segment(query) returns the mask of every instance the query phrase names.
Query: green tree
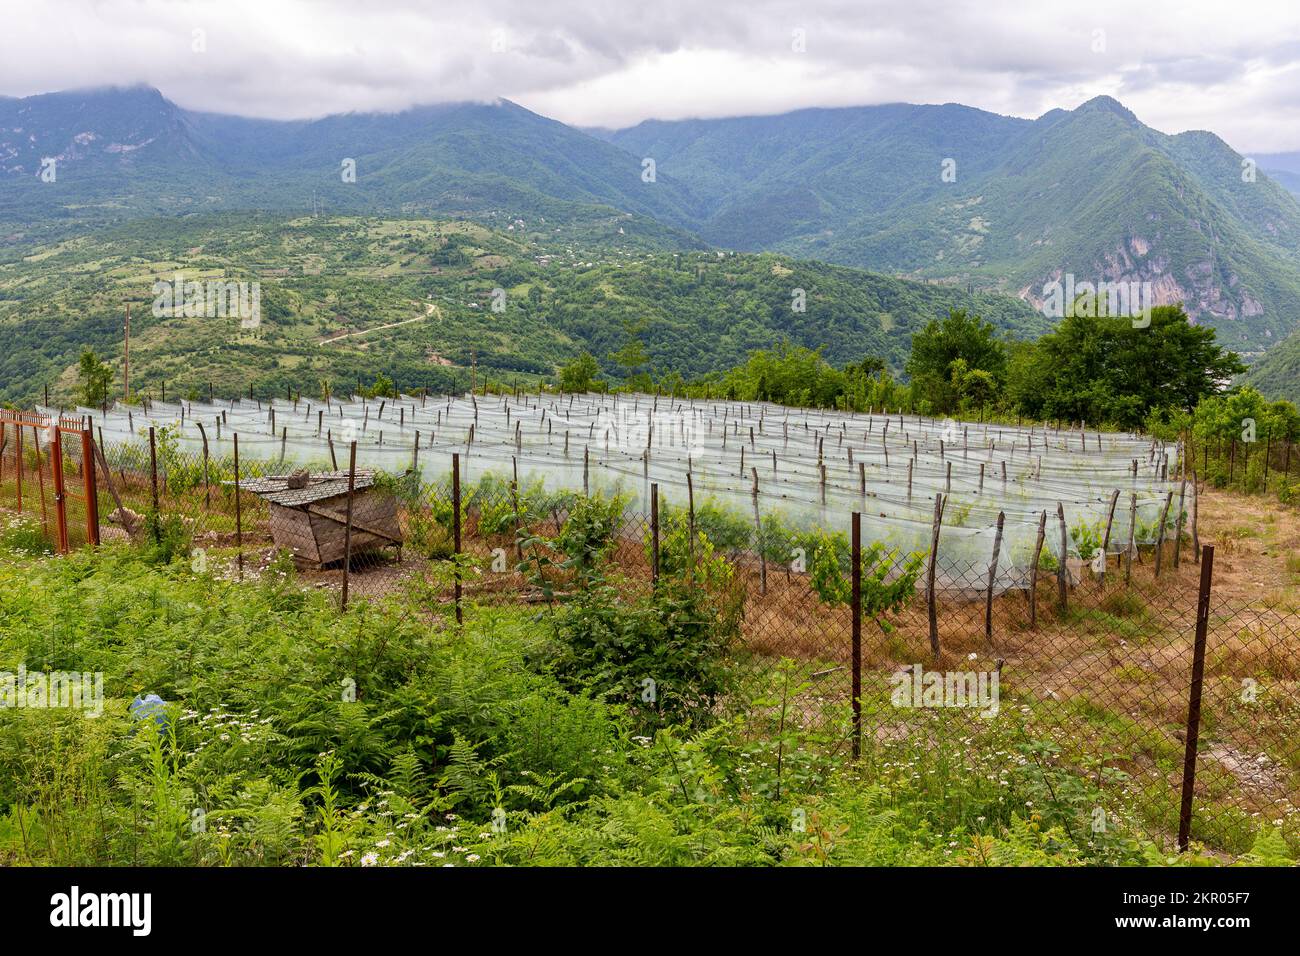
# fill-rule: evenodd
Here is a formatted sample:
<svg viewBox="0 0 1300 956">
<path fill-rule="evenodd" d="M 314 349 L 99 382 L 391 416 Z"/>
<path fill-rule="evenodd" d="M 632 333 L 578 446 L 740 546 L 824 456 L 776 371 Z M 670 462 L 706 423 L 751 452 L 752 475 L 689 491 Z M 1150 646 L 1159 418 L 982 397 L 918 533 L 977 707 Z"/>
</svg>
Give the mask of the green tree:
<svg viewBox="0 0 1300 956">
<path fill-rule="evenodd" d="M 994 391 L 1000 388 L 1006 376 L 1007 352 L 1003 343 L 996 338 L 994 326 L 981 320 L 978 316 L 968 316 L 965 310 L 952 310 L 944 321 L 933 320 L 913 336 L 911 350 L 905 369 L 912 380 L 914 394 L 934 413 L 947 413 L 959 409 L 963 394 L 963 388 L 970 373 L 978 371 L 986 374 L 971 380 L 972 388 L 984 389 L 990 380 Z"/>
<path fill-rule="evenodd" d="M 86 406 L 100 406 L 106 403 L 113 379 L 114 373 L 111 366 L 101 361 L 92 349 L 86 348 L 81 354 L 78 367 L 78 375 L 82 400 Z"/>
<path fill-rule="evenodd" d="M 1130 318 L 1071 316 L 1031 347 L 1016 349 L 1012 363 L 1009 392 L 1019 411 L 1033 418 L 1086 422 L 1091 425 L 1110 424 L 1125 428 L 1139 427 L 1155 409 L 1169 408 L 1192 412 L 1203 398 L 1218 393 L 1231 378 L 1245 369 L 1237 356 L 1218 345 L 1212 328 L 1191 325 L 1181 306 L 1160 306 L 1152 310 L 1150 323 L 1135 324 Z"/>
<path fill-rule="evenodd" d="M 600 368 L 595 358 L 589 352 L 583 351 L 579 356 L 562 367 L 560 375 L 560 387 L 562 392 L 575 393 L 597 391 L 603 390 L 604 384 L 599 378 Z"/>
</svg>

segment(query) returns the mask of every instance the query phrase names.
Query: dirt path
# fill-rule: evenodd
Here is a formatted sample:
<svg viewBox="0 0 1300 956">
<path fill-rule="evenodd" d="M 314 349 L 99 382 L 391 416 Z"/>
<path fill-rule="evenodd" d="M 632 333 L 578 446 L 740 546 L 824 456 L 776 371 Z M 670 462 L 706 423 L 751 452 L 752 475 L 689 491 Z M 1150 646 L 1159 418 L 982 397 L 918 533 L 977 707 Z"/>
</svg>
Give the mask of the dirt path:
<svg viewBox="0 0 1300 956">
<path fill-rule="evenodd" d="M 424 315 L 355 332 L 335 336 L 321 340 L 318 344 L 324 346 L 347 339 L 367 335 L 371 333 L 425 321 L 435 316 L 441 321 L 442 313 L 439 307 L 433 303 L 427 303 Z"/>
</svg>

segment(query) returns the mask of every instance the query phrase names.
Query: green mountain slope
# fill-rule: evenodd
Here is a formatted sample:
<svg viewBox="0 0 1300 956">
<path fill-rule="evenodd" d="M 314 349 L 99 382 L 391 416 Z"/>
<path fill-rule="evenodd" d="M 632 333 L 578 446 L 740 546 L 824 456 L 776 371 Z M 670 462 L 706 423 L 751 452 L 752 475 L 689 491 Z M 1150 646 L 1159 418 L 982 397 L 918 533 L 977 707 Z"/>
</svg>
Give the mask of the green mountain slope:
<svg viewBox="0 0 1300 956">
<path fill-rule="evenodd" d="M 148 87 L 49 94 L 25 99 L 0 100 L 0 223 L 28 224 L 51 219 L 119 219 L 129 216 L 246 209 L 452 215 L 506 223 L 518 218 L 563 223 L 603 218 L 615 210 L 634 216 L 643 232 L 656 234 L 662 246 L 699 245 L 680 230 L 693 221 L 693 198 L 669 177 L 643 183 L 641 164 L 621 149 L 507 102 L 422 107 L 395 114 L 346 114 L 313 121 L 277 122 L 184 111 Z M 55 180 L 45 182 L 39 174 L 45 157 L 57 159 Z M 344 179 L 346 161 L 354 164 L 355 181 Z"/>
<path fill-rule="evenodd" d="M 1243 183 L 1241 158 L 1211 133 L 1192 132 L 1170 137 L 1149 128 L 1115 100 L 1102 96 L 1072 111 L 1055 110 L 1034 121 L 1017 120 L 952 105 L 935 107 L 884 106 L 857 109 L 804 111 L 772 117 L 644 124 L 605 136 L 635 154 L 663 155 L 661 168 L 703 197 L 708 219 L 698 229 L 708 240 L 925 277 L 973 282 L 1041 301 L 1043 284 L 1069 273 L 1081 281 L 1149 281 L 1156 304 L 1183 302 L 1195 320 L 1215 325 L 1224 341 L 1250 355 L 1278 341 L 1296 326 L 1293 304 L 1300 295 L 1300 204 L 1265 174 Z M 955 182 L 941 178 L 945 158 L 955 160 Z"/>
</svg>

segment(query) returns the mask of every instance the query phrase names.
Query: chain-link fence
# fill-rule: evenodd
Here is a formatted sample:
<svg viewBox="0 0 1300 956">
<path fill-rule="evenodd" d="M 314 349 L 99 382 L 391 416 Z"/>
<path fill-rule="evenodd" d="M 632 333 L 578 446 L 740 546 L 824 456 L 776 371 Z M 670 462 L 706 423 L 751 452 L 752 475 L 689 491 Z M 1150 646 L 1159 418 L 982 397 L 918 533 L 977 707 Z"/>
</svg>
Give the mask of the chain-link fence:
<svg viewBox="0 0 1300 956">
<path fill-rule="evenodd" d="M 605 643 L 604 654 L 652 662 L 612 683 L 644 709 L 664 704 L 743 716 L 759 733 L 799 729 L 801 744 L 855 752 L 864 760 L 905 768 L 921 751 L 945 753 L 949 772 L 910 782 L 936 788 L 981 777 L 996 788 L 1008 757 L 1031 766 L 1069 769 L 1087 788 L 1046 794 L 1044 800 L 1074 803 L 1076 825 L 1101 833 L 1121 823 L 1172 846 L 1181 828 L 1213 850 L 1231 855 L 1247 850 L 1261 821 L 1280 821 L 1289 840 L 1296 841 L 1295 806 L 1300 787 L 1297 695 L 1300 614 L 1244 581 L 1205 578 L 1194 532 L 1195 484 L 1166 492 L 1143 529 L 1136 499 L 1112 494 L 1094 542 L 1069 529 L 1065 507 L 1040 511 L 1032 544 L 1003 537 L 1001 515 L 975 560 L 962 546 L 971 539 L 943 492 L 933 491 L 927 550 L 906 551 L 875 541 L 855 511 L 826 508 L 816 526 L 788 527 L 759 493 L 748 511 L 699 495 L 690 476 L 671 498 L 653 483 L 648 496 L 623 494 L 620 486 L 557 489 L 519 478 L 518 464 L 465 481 L 460 465 L 430 481 L 425 470 L 396 475 L 357 467 L 351 445 L 337 448 L 327 471 L 286 467 L 278 457 L 246 456 L 236 436 L 228 455 L 185 449 L 153 433 L 149 442 L 111 443 L 102 449 L 96 502 L 104 541 L 130 539 L 218 574 L 249 578 L 294 569 L 302 586 L 327 590 L 340 603 L 395 601 L 409 612 L 463 621 L 477 614 L 519 612 L 531 627 Z M 677 651 L 725 661 L 725 680 L 715 672 L 686 695 Z M 1183 803 L 1189 770 L 1195 770 L 1193 803 Z"/>
</svg>

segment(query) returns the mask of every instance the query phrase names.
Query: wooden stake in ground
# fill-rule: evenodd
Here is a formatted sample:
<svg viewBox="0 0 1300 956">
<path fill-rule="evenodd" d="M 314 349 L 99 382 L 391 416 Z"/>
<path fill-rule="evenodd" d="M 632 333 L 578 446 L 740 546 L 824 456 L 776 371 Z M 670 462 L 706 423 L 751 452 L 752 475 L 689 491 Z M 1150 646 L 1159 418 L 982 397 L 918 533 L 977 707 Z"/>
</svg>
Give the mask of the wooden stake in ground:
<svg viewBox="0 0 1300 956">
<path fill-rule="evenodd" d="M 926 587 L 929 630 L 930 641 L 933 658 L 937 661 L 940 655 L 940 646 L 937 625 L 937 615 L 935 583 L 938 550 L 944 502 L 944 495 L 936 492 L 929 559 L 927 568 Z"/>
<path fill-rule="evenodd" d="M 1048 513 L 1044 510 L 1040 516 L 1030 575 L 1029 594 L 1030 630 L 1037 630 L 1037 583 L 1041 553 L 1045 538 L 1045 527 Z"/>
<path fill-rule="evenodd" d="M 1187 482 L 1185 478 L 1180 481 L 1180 486 L 1178 504 L 1178 513 L 1176 523 L 1175 547 L 1173 557 L 1173 564 L 1174 568 L 1178 568 L 1180 564 L 1181 540 L 1181 536 L 1183 532 L 1184 516 L 1184 505 Z"/>
<path fill-rule="evenodd" d="M 205 510 L 211 511 L 210 492 L 209 459 L 209 449 L 207 437 L 202 422 L 196 420 L 195 422 L 200 432 L 202 440 L 202 447 L 204 478 L 205 500 Z"/>
<path fill-rule="evenodd" d="M 695 513 L 693 483 L 693 474 L 688 470 L 686 478 L 688 493 L 688 522 L 689 544 L 690 551 L 692 558 L 694 557 L 695 545 Z"/>
<path fill-rule="evenodd" d="M 1162 509 L 1156 544 L 1154 574 L 1158 578 L 1161 568 L 1163 547 L 1168 514 L 1171 506 L 1173 493 L 1171 489 L 1167 494 L 1166 501 Z"/>
<path fill-rule="evenodd" d="M 1060 540 L 1060 558 L 1057 571 L 1058 585 L 1058 609 L 1063 614 L 1068 610 L 1067 590 L 1068 570 L 1067 566 L 1068 552 L 1068 539 L 1067 528 L 1063 510 L 1063 504 L 1058 501 L 1058 516 Z"/>
<path fill-rule="evenodd" d="M 1199 489 L 1197 476 L 1194 470 L 1192 476 L 1191 530 L 1192 534 L 1192 545 L 1196 564 L 1200 564 L 1201 554 L 1199 542 L 1197 518 L 1199 510 Z"/>
<path fill-rule="evenodd" d="M 1000 550 L 1004 528 L 1005 514 L 1000 511 L 998 516 L 994 541 L 988 576 L 988 582 L 986 596 L 985 621 L 985 635 L 990 644 L 996 650 L 992 636 L 992 614 L 994 589 Z"/>
<path fill-rule="evenodd" d="M 1131 580 L 1131 573 L 1133 557 L 1135 552 L 1135 541 L 1137 506 L 1137 498 L 1136 493 L 1131 493 L 1130 500 L 1130 522 L 1128 544 L 1126 551 L 1125 572 L 1125 588 L 1129 587 Z"/>
<path fill-rule="evenodd" d="M 1108 509 L 1108 514 L 1101 546 L 1101 555 L 1102 567 L 1098 575 L 1099 582 L 1104 585 L 1106 573 L 1105 569 L 1113 525 L 1114 514 L 1120 492 L 1118 488 L 1113 491 Z"/>
</svg>

